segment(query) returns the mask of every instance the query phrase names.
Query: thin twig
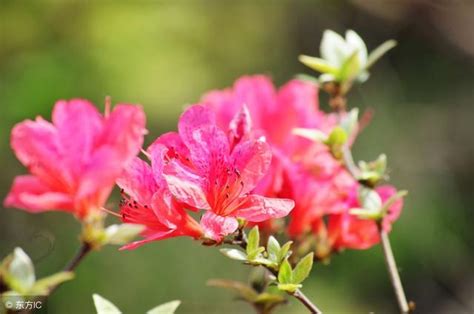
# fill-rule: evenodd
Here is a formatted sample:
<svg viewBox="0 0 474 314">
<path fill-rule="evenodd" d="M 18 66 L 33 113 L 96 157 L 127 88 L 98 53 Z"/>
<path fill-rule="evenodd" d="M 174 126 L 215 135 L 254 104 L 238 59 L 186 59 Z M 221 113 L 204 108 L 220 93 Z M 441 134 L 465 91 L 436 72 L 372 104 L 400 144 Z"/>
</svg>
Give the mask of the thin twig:
<svg viewBox="0 0 474 314">
<path fill-rule="evenodd" d="M 399 308 L 401 313 L 406 314 L 410 312 L 410 308 L 404 291 L 400 277 L 396 263 L 391 246 L 387 233 L 383 229 L 379 222 L 379 231 L 386 264 L 392 286 L 396 296 Z"/>
<path fill-rule="evenodd" d="M 304 304 L 309 311 L 313 314 L 321 314 L 322 312 L 317 306 L 310 301 L 302 291 L 298 289 L 292 294 L 291 294 L 303 304 Z"/>
<path fill-rule="evenodd" d="M 381 221 L 377 225 L 381 239 L 381 243 L 384 253 L 385 260 L 391 283 L 396 296 L 400 311 L 403 314 L 410 313 L 410 308 L 403 288 L 398 270 L 387 233 L 383 230 Z M 342 150 L 342 154 L 344 165 L 353 178 L 363 185 L 367 185 L 367 183 L 360 180 L 360 170 L 355 163 L 350 149 L 348 146 L 344 146 Z M 344 104 L 348 103 L 344 99 Z M 335 97 L 331 94 L 331 98 Z M 341 96 L 345 99 L 344 95 Z"/>
<path fill-rule="evenodd" d="M 65 266 L 64 271 L 68 271 L 69 272 L 74 271 L 79 264 L 84 258 L 84 257 L 88 255 L 88 253 L 92 251 L 92 246 L 88 243 L 83 241 L 81 246 L 77 252 L 73 257 L 69 263 Z M 50 288 L 49 295 L 51 295 L 60 285 L 60 284 Z"/>
<path fill-rule="evenodd" d="M 318 309 L 318 307 L 308 298 L 306 296 L 299 288 L 295 292 L 291 293 L 288 292 L 288 294 L 294 297 L 304 305 L 308 309 L 311 314 L 322 314 L 322 311 Z M 246 250 L 247 244 L 246 236 L 244 232 L 239 228 L 238 235 L 233 239 L 227 239 L 223 241 L 226 244 L 237 245 L 241 247 L 242 249 Z M 261 265 L 272 273 L 276 277 L 278 277 L 278 272 L 271 268 L 265 265 Z"/>
</svg>

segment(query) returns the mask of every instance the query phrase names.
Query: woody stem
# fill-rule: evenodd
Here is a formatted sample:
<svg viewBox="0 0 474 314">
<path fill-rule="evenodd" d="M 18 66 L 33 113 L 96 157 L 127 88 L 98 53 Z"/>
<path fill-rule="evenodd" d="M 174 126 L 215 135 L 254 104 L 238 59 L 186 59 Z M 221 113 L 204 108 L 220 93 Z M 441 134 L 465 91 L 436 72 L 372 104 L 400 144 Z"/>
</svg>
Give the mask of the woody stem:
<svg viewBox="0 0 474 314">
<path fill-rule="evenodd" d="M 398 304 L 401 313 L 406 314 L 410 312 L 410 307 L 407 300 L 400 277 L 389 239 L 387 234 L 383 229 L 381 221 L 380 220 L 377 224 L 378 229 L 384 254 L 385 261 L 391 282 Z M 343 164 L 352 177 L 363 185 L 367 185 L 367 183 L 359 181 L 360 170 L 356 165 L 349 147 L 345 145 L 342 149 L 342 154 Z M 335 102 L 335 96 L 342 97 L 344 106 L 347 103 L 344 95 L 331 95 L 331 100 Z M 344 111 L 337 111 L 340 113 Z"/>
<path fill-rule="evenodd" d="M 294 297 L 308 309 L 311 314 L 321 314 L 322 312 L 299 288 L 295 292 L 291 293 L 288 292 L 288 294 Z M 246 250 L 247 244 L 245 233 L 239 228 L 238 235 L 233 239 L 229 240 L 225 240 L 224 243 L 228 244 L 237 245 L 241 247 L 242 249 Z M 264 265 L 261 266 L 265 267 L 269 271 L 276 277 L 278 278 L 278 272 L 271 268 Z"/>
<path fill-rule="evenodd" d="M 383 229 L 380 223 L 378 223 L 378 227 L 385 259 L 386 264 L 392 286 L 395 293 L 399 308 L 401 313 L 406 314 L 410 312 L 410 308 L 404 291 L 400 277 L 396 263 L 391 246 L 387 233 Z"/>
<path fill-rule="evenodd" d="M 65 267 L 63 271 L 74 271 L 76 268 L 88 253 L 92 251 L 92 245 L 87 242 L 83 241 L 78 251 L 77 252 L 70 261 Z M 51 294 L 61 285 L 58 285 L 54 286 L 50 289 L 49 294 Z"/>
</svg>

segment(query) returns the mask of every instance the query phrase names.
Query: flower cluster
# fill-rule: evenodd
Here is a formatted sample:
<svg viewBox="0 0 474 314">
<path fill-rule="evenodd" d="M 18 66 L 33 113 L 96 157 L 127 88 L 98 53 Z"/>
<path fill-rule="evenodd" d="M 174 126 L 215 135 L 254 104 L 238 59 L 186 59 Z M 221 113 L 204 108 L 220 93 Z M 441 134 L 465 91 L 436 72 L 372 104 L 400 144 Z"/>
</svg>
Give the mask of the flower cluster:
<svg viewBox="0 0 474 314">
<path fill-rule="evenodd" d="M 324 258 L 332 252 L 346 248 L 355 249 L 366 249 L 379 242 L 378 228 L 375 221 L 362 219 L 351 213 L 352 209 L 363 207 L 359 196 L 362 186 L 346 169 L 341 159 L 336 156 L 327 143 L 302 138 L 291 131 L 300 128 L 313 129 L 327 136 L 341 125 L 342 121 L 350 113 L 325 113 L 319 109 L 317 99 L 318 88 L 314 83 L 297 80 L 290 81 L 279 90 L 275 89 L 270 79 L 264 76 L 241 77 L 235 83 L 233 88 L 219 91 L 212 91 L 203 97 L 202 104 L 214 110 L 217 114 L 219 125 L 228 125 L 233 117 L 245 107 L 253 126 L 249 131 L 265 137 L 272 148 L 273 158 L 269 173 L 256 189 L 265 195 L 291 198 L 295 201 L 295 207 L 291 213 L 286 229 L 291 238 L 298 241 L 312 239 L 315 245 L 317 257 Z M 398 218 L 402 207 L 402 201 L 398 200 L 389 207 L 389 214 L 383 220 L 383 229 L 389 231 L 392 223 Z M 392 186 L 382 186 L 376 190 L 383 202 L 397 193 Z M 262 226 L 273 231 L 281 224 L 267 221 Z M 357 134 L 357 124 L 349 136 L 349 144 L 354 141 Z"/>
<path fill-rule="evenodd" d="M 40 118 L 19 123 L 12 131 L 12 146 L 18 158 L 32 174 L 17 177 L 4 205 L 23 208 L 31 212 L 50 210 L 62 210 L 73 212 L 80 220 L 103 207 L 115 182 L 122 189 L 121 216 L 124 222 L 144 225 L 143 239 L 129 244 L 124 248 L 134 248 L 146 242 L 178 236 L 187 236 L 221 242 L 224 237 L 236 231 L 239 226 L 239 219 L 260 225 L 266 231 L 277 231 L 282 222 L 274 220 L 291 214 L 285 229 L 290 237 L 297 241 L 312 239 L 318 257 L 323 258 L 332 252 L 346 248 L 363 249 L 370 247 L 379 241 L 376 222 L 359 218 L 350 211 L 362 207 L 359 195 L 362 186 L 346 169 L 327 143 L 312 140 L 296 135 L 294 130 L 299 128 L 312 129 L 327 135 L 339 126 L 345 114 L 325 113 L 318 108 L 316 84 L 298 80 L 292 80 L 279 90 L 275 89 L 270 79 L 264 76 L 241 77 L 231 89 L 210 92 L 203 97 L 200 103 L 189 107 L 180 118 L 177 132 L 169 132 L 158 137 L 145 153 L 150 163 L 136 157 L 142 144 L 145 131 L 145 116 L 139 106 L 119 105 L 111 112 L 102 117 L 91 103 L 83 100 L 59 101 L 54 107 L 52 124 Z M 398 216 L 402 206 L 400 199 L 389 207 L 389 214 L 384 218 L 383 227 L 387 232 Z M 387 185 L 376 190 L 383 202 L 389 199 L 397 190 Z M 354 141 L 357 131 L 356 126 L 350 140 Z"/>
</svg>

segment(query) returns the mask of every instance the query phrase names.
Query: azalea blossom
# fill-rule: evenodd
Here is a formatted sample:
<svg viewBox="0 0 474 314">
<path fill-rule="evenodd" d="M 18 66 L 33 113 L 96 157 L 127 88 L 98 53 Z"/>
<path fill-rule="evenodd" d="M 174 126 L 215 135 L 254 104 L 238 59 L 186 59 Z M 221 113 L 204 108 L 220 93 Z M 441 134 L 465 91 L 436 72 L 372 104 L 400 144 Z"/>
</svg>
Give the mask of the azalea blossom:
<svg viewBox="0 0 474 314">
<path fill-rule="evenodd" d="M 344 249 L 367 249 L 380 242 L 380 236 L 377 224 L 374 220 L 361 219 L 347 211 L 341 213 L 329 216 L 326 227 L 322 221 L 323 220 L 315 221 L 314 226 L 314 230 L 315 234 L 319 234 L 324 233 L 328 244 L 332 251 L 338 251 Z M 403 199 L 398 199 L 389 207 L 387 215 L 382 219 L 382 227 L 385 232 L 390 232 L 392 224 L 397 220 L 400 215 L 403 205 Z M 385 202 L 398 192 L 395 188 L 388 185 L 377 187 L 375 190 L 383 202 Z M 351 208 L 360 206 L 355 192 L 348 203 L 347 207 Z"/>
<path fill-rule="evenodd" d="M 147 154 L 151 160 L 151 167 L 149 164 L 137 157 L 127 166 L 124 172 L 117 181 L 118 186 L 122 188 L 122 194 L 123 198 L 120 204 L 120 212 L 123 222 L 145 225 L 146 229 L 142 233 L 143 239 L 129 244 L 123 247 L 123 249 L 133 249 L 148 242 L 179 236 L 189 236 L 195 238 L 200 238 L 202 234 L 202 229 L 199 224 L 185 211 L 184 204 L 178 202 L 170 193 L 164 180 L 162 173 L 164 156 L 169 153 L 169 149 L 158 143 L 149 146 Z"/>
<path fill-rule="evenodd" d="M 60 100 L 54 105 L 51 123 L 39 117 L 34 120 L 26 120 L 14 126 L 11 136 L 11 146 L 20 162 L 29 170 L 30 174 L 16 177 L 12 187 L 4 202 L 4 207 L 16 207 L 34 213 L 52 210 L 59 210 L 72 213 L 80 219 L 84 219 L 91 213 L 101 208 L 107 200 L 117 178 L 126 166 L 139 152 L 145 132 L 145 115 L 140 106 L 122 104 L 114 107 L 113 111 L 102 116 L 89 100 L 73 99 L 68 101 Z"/>
<path fill-rule="evenodd" d="M 273 218 L 279 218 L 288 215 L 294 205 L 292 200 L 265 197 L 252 192 L 269 169 L 272 156 L 270 147 L 264 138 L 255 138 L 244 133 L 247 113 L 240 111 L 229 122 L 234 120 L 233 127 L 224 129 L 218 126 L 215 114 L 210 108 L 199 105 L 195 105 L 188 108 L 180 118 L 178 126 L 178 133 L 168 133 L 157 139 L 156 144 L 162 144 L 169 148 L 166 162 L 163 168 L 163 176 L 172 195 L 180 202 L 187 204 L 190 208 L 206 210 L 200 222 L 204 232 L 204 236 L 219 242 L 224 236 L 233 232 L 238 228 L 237 218 L 242 218 L 250 222 L 260 222 Z"/>
</svg>

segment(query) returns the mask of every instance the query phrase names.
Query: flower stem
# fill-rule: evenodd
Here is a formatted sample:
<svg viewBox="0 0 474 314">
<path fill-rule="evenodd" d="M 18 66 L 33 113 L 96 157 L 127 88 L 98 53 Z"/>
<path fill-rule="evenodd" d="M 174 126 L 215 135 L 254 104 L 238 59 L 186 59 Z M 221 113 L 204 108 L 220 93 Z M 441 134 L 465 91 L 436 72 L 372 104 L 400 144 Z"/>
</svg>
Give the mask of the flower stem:
<svg viewBox="0 0 474 314">
<path fill-rule="evenodd" d="M 88 243 L 83 241 L 79 249 L 68 264 L 65 266 L 64 271 L 74 271 L 79 264 L 84 258 L 84 257 L 88 255 L 88 253 L 92 251 L 92 245 Z M 51 287 L 48 295 L 51 295 L 60 285 L 61 284 Z"/>
<path fill-rule="evenodd" d="M 396 296 L 400 311 L 402 314 L 406 314 L 410 312 L 410 308 L 404 291 L 400 277 L 396 263 L 391 246 L 387 233 L 385 232 L 379 223 L 379 231 L 386 264 L 392 286 Z"/>
<path fill-rule="evenodd" d="M 320 314 L 323 312 L 299 289 L 292 293 L 287 293 L 294 297 L 308 309 L 311 314 Z M 238 236 L 233 239 L 226 240 L 222 243 L 228 244 L 237 245 L 241 247 L 242 249 L 246 250 L 247 245 L 246 236 L 243 230 L 239 230 Z M 271 268 L 264 265 L 261 265 L 264 267 L 278 279 L 278 272 Z"/>
<path fill-rule="evenodd" d="M 321 314 L 322 312 L 317 306 L 310 301 L 302 291 L 298 289 L 292 294 L 290 295 L 292 295 L 297 299 L 313 314 Z"/>
<path fill-rule="evenodd" d="M 64 271 L 74 271 L 75 269 L 78 265 L 88 253 L 92 250 L 92 246 L 88 243 L 83 241 L 81 246 L 74 257 L 73 258 L 64 269 Z"/>
</svg>

